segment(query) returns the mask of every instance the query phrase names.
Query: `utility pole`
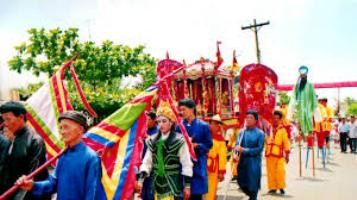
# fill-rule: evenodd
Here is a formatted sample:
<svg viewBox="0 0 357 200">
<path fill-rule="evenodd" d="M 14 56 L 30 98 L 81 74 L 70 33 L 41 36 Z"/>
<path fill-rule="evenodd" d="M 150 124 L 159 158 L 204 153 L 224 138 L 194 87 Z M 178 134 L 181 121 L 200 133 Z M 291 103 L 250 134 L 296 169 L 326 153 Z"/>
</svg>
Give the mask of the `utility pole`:
<svg viewBox="0 0 357 200">
<path fill-rule="evenodd" d="M 254 31 L 255 35 L 256 52 L 257 57 L 257 61 L 259 64 L 261 60 L 261 56 L 259 46 L 258 36 L 258 32 L 262 26 L 267 25 L 271 24 L 270 23 L 269 21 L 262 23 L 257 24 L 256 21 L 256 19 L 254 19 L 254 24 L 252 25 L 246 26 L 242 26 L 241 29 L 244 30 L 249 29 L 253 31 Z"/>
<path fill-rule="evenodd" d="M 337 106 L 337 113 L 339 117 L 340 114 L 340 87 L 338 87 L 338 93 Z"/>
</svg>

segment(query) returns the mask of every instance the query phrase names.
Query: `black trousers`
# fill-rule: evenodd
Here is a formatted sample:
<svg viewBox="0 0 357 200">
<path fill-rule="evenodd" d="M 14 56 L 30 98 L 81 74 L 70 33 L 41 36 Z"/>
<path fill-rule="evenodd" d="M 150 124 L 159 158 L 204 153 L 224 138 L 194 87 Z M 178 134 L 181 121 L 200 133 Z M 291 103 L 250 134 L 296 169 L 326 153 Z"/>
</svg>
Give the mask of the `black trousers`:
<svg viewBox="0 0 357 200">
<path fill-rule="evenodd" d="M 189 200 L 203 200 L 203 195 L 192 195 L 191 193 Z"/>
<path fill-rule="evenodd" d="M 249 190 L 245 187 L 241 187 L 242 191 L 248 196 L 249 196 L 249 200 L 257 200 L 257 197 L 258 191 L 251 191 Z"/>
<path fill-rule="evenodd" d="M 340 142 L 341 152 L 346 152 L 347 148 L 347 143 L 348 133 L 346 132 L 340 132 Z"/>
<path fill-rule="evenodd" d="M 351 152 L 356 152 L 357 138 L 349 138 L 349 143 Z"/>
</svg>

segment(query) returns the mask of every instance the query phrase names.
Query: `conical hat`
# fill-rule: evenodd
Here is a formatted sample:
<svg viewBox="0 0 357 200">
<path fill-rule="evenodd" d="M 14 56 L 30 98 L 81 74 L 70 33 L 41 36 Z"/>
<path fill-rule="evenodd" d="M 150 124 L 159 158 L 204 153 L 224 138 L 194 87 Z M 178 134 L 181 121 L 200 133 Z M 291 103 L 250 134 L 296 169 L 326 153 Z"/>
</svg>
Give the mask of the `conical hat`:
<svg viewBox="0 0 357 200">
<path fill-rule="evenodd" d="M 215 115 L 209 120 L 214 121 L 221 123 L 223 123 L 219 115 L 220 114 L 217 114 Z"/>
</svg>

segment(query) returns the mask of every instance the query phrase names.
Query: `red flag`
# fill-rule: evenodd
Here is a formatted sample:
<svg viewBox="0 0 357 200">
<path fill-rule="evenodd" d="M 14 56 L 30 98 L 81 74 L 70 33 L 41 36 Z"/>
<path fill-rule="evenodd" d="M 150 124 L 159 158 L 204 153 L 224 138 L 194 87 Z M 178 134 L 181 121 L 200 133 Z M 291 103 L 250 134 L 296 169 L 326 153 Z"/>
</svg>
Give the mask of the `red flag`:
<svg viewBox="0 0 357 200">
<path fill-rule="evenodd" d="M 236 52 L 234 49 L 233 54 L 233 58 L 232 62 L 231 71 L 234 72 L 238 71 L 239 67 L 236 57 Z"/>
<path fill-rule="evenodd" d="M 221 53 L 219 47 L 219 45 L 222 43 L 219 41 L 217 41 L 216 46 L 217 46 L 217 50 L 216 54 L 217 60 L 215 64 L 216 64 L 215 69 L 218 69 L 223 62 L 223 58 L 221 57 Z"/>
</svg>

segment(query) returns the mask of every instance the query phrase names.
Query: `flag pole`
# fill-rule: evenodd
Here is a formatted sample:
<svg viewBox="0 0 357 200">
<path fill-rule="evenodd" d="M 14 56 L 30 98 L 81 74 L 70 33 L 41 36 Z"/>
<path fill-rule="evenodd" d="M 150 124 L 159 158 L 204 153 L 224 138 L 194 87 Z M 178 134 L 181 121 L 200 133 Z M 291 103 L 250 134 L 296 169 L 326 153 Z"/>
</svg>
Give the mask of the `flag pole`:
<svg viewBox="0 0 357 200">
<path fill-rule="evenodd" d="M 301 178 L 302 174 L 302 157 L 301 152 L 302 154 L 301 149 L 301 139 L 299 136 L 298 148 L 299 146 L 299 175 Z"/>
<path fill-rule="evenodd" d="M 164 92 L 165 90 L 165 94 L 173 112 L 177 121 L 177 124 L 182 132 L 182 134 L 188 146 L 189 151 L 191 156 L 194 161 L 197 161 L 197 158 L 193 147 L 189 137 L 186 129 L 183 124 L 181 119 L 178 113 L 178 111 L 175 105 L 174 104 L 172 97 L 170 93 L 166 79 L 163 79 L 163 81 L 161 81 L 161 85 Z"/>
<path fill-rule="evenodd" d="M 45 169 L 53 162 L 57 159 L 65 152 L 67 148 L 66 148 L 56 155 L 39 167 L 34 171 L 31 174 L 27 175 L 25 179 L 28 180 L 32 179 L 38 174 Z M 19 188 L 19 185 L 15 184 L 0 196 L 0 200 L 4 200 L 6 199 L 12 194 Z"/>
<path fill-rule="evenodd" d="M 313 176 L 315 177 L 315 159 L 314 150 L 314 146 L 312 146 L 312 166 L 313 170 L 312 168 L 313 172 Z"/>
</svg>

